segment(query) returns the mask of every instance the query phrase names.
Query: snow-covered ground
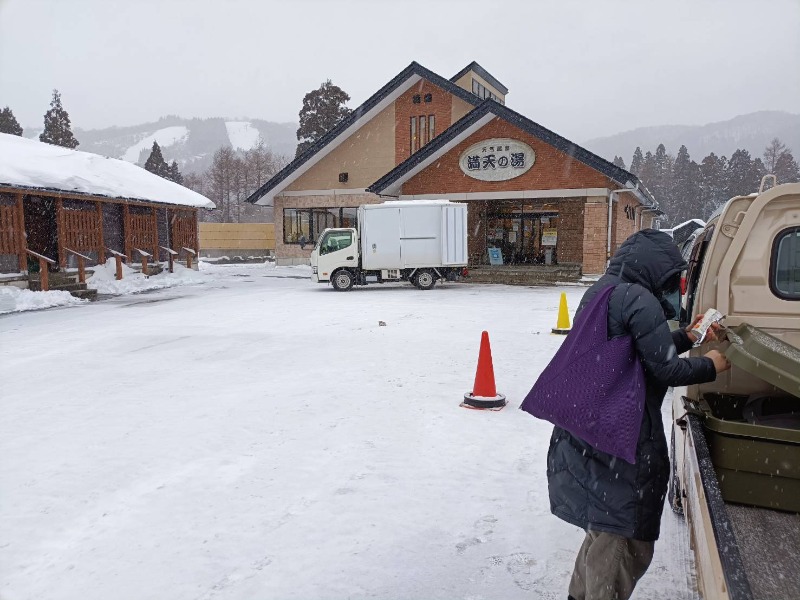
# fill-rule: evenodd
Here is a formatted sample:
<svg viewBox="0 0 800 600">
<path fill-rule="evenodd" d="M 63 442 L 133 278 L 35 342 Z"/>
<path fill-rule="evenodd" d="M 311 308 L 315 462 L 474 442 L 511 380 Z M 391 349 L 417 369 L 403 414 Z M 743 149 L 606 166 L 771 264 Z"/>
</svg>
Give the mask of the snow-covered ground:
<svg viewBox="0 0 800 600">
<path fill-rule="evenodd" d="M 551 427 L 516 409 L 562 339 L 551 334 L 562 288 L 574 309 L 584 287 L 542 288 L 449 284 L 425 293 L 405 284 L 366 287 L 343 294 L 310 282 L 308 268 L 203 265 L 201 282 L 93 303 L 0 317 L 2 401 L 0 431 L 0 593 L 2 600 L 285 599 L 562 599 L 583 532 L 549 515 L 544 465 Z M 634 596 L 639 599 L 690 599 L 691 562 L 685 525 L 667 509 L 654 563 Z M 509 407 L 499 412 L 471 411 L 458 406 L 474 380 L 480 334 L 490 332 L 498 390 L 509 398 Z"/>
</svg>

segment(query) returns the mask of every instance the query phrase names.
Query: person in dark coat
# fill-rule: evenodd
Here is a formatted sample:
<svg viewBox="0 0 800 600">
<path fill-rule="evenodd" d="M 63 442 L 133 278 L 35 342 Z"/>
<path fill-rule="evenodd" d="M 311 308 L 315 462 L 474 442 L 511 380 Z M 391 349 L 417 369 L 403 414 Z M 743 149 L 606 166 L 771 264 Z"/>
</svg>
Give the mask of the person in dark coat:
<svg viewBox="0 0 800 600">
<path fill-rule="evenodd" d="M 645 375 L 645 406 L 634 465 L 601 451 L 558 427 L 554 427 L 548 452 L 547 469 L 551 510 L 554 515 L 585 530 L 586 536 L 578 555 L 569 588 L 570 598 L 576 600 L 627 599 L 652 560 L 654 543 L 658 536 L 670 470 L 668 451 L 661 414 L 661 406 L 668 387 L 713 382 L 717 373 L 730 368 L 727 359 L 714 349 L 703 357 L 679 358 L 694 343 L 694 335 L 684 330 L 670 331 L 667 320 L 675 317 L 675 311 L 666 298 L 678 291 L 681 273 L 687 266 L 673 240 L 665 233 L 650 229 L 635 233 L 626 240 L 612 258 L 606 272 L 583 296 L 578 312 L 601 290 L 616 285 L 608 301 L 608 337 L 631 335 Z"/>
</svg>

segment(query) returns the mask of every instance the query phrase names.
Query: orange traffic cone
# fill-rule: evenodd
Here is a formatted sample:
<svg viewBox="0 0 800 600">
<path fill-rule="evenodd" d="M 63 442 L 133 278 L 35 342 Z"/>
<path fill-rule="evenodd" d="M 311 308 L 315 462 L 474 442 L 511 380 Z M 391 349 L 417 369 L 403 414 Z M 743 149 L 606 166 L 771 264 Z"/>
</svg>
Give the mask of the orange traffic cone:
<svg viewBox="0 0 800 600">
<path fill-rule="evenodd" d="M 505 396 L 497 393 L 496 389 L 491 351 L 488 332 L 484 331 L 482 333 L 479 357 L 473 391 L 464 395 L 464 399 L 461 405 L 468 408 L 481 409 L 501 410 L 506 404 Z"/>
<path fill-rule="evenodd" d="M 560 298 L 559 308 L 556 327 L 552 329 L 552 334 L 567 335 L 571 329 L 568 309 L 566 295 L 563 291 Z"/>
</svg>

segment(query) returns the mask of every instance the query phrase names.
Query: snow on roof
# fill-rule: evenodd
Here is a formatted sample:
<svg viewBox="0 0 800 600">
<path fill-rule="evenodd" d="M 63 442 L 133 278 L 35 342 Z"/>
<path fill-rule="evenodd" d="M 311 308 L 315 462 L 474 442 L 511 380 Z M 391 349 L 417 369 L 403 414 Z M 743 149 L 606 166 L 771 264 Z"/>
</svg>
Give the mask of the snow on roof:
<svg viewBox="0 0 800 600">
<path fill-rule="evenodd" d="M 0 134 L 0 185 L 75 193 L 81 193 L 96 196 L 141 200 L 177 205 L 212 209 L 216 206 L 211 200 L 189 189 L 151 173 L 142 168 L 124 161 L 31 140 L 8 134 Z"/>
<path fill-rule="evenodd" d="M 673 235 L 675 232 L 685 228 L 689 228 L 693 229 L 704 228 L 706 224 L 705 222 L 699 219 L 690 219 L 671 228 L 667 229 L 662 229 L 661 231 L 670 235 Z"/>
</svg>

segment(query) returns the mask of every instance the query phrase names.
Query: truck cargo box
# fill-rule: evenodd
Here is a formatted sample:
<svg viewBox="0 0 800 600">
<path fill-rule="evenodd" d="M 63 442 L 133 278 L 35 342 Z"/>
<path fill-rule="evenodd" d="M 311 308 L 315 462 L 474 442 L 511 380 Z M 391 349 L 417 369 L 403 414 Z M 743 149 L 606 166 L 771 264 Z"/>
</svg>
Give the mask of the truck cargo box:
<svg viewBox="0 0 800 600">
<path fill-rule="evenodd" d="M 731 344 L 725 353 L 733 365 L 775 386 L 777 392 L 756 398 L 745 395 L 712 393 L 703 394 L 699 403 L 686 402 L 687 409 L 701 416 L 712 462 L 717 475 L 722 496 L 725 501 L 800 513 L 800 350 L 750 325 L 743 324 L 727 334 Z"/>
<path fill-rule="evenodd" d="M 399 269 L 467 265 L 467 204 L 454 203 L 444 200 L 420 200 L 416 201 L 396 201 L 359 207 L 359 215 L 362 268 L 366 270 Z"/>
</svg>

